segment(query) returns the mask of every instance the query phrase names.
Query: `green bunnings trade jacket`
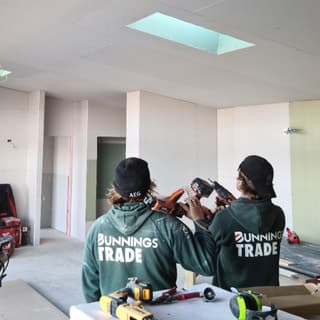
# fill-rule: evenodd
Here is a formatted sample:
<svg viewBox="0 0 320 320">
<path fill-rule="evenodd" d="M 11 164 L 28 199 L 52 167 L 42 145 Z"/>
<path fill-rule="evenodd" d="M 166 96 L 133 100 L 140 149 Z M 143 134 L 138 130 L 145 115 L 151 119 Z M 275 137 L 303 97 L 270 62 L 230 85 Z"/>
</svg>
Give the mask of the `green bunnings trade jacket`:
<svg viewBox="0 0 320 320">
<path fill-rule="evenodd" d="M 229 290 L 232 287 L 240 288 L 245 287 L 258 286 L 279 285 L 279 264 L 280 244 L 282 237 L 285 224 L 285 218 L 282 209 L 271 202 L 271 200 L 250 200 L 241 198 L 232 202 L 230 206 L 217 214 L 209 228 L 214 240 L 216 246 L 213 255 L 215 262 L 213 284 Z"/>
<path fill-rule="evenodd" d="M 177 275 L 176 263 L 180 264 L 186 269 L 205 275 L 212 275 L 213 269 L 211 255 L 214 248 L 210 233 L 204 230 L 199 230 L 193 235 L 188 227 L 175 217 L 152 211 L 143 202 L 139 203 L 127 203 L 119 207 L 113 206 L 108 213 L 99 218 L 90 229 L 86 240 L 84 258 L 82 269 L 82 283 L 84 296 L 87 302 L 97 301 L 101 296 L 125 287 L 128 277 L 138 277 L 139 280 L 151 283 L 154 290 L 160 290 L 175 287 Z"/>
</svg>

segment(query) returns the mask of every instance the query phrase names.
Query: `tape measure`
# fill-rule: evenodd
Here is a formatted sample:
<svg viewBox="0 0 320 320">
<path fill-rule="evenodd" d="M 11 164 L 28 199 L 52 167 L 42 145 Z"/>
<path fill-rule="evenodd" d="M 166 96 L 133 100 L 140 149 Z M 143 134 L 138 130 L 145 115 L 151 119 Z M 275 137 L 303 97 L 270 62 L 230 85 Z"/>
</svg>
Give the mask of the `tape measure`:
<svg viewBox="0 0 320 320">
<path fill-rule="evenodd" d="M 244 291 L 239 293 L 231 298 L 229 304 L 232 314 L 239 320 L 245 320 L 264 319 L 270 316 L 277 320 L 277 309 L 273 304 L 268 310 L 262 311 L 262 304 L 260 296 L 256 294 L 251 291 Z"/>
</svg>

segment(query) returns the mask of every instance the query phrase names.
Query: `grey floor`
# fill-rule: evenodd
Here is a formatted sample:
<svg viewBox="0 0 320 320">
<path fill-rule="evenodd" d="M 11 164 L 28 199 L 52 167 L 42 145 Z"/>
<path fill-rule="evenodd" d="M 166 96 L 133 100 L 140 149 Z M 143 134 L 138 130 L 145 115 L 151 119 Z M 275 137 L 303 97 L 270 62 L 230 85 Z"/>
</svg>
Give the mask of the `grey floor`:
<svg viewBox="0 0 320 320">
<path fill-rule="evenodd" d="M 41 232 L 41 243 L 39 247 L 26 246 L 17 249 L 11 259 L 7 272 L 7 276 L 3 281 L 22 279 L 35 289 L 68 316 L 70 306 L 77 304 L 84 303 L 84 299 L 81 292 L 81 266 L 84 243 L 77 240 L 68 238 L 63 234 L 53 229 L 43 229 Z M 305 279 L 291 274 L 283 274 L 280 278 L 281 285 L 287 285 L 303 283 Z M 199 276 L 196 281 L 198 283 L 210 283 L 212 278 Z M 184 281 L 182 269 L 180 269 L 177 285 L 182 288 Z"/>
<path fill-rule="evenodd" d="M 28 246 L 17 248 L 10 260 L 7 272 L 7 276 L 3 281 L 7 281 L 19 279 L 24 280 L 68 316 L 70 305 L 83 303 L 84 299 L 81 292 L 81 265 L 83 249 L 83 243 L 77 240 L 67 238 L 64 234 L 52 229 L 43 229 L 41 232 L 41 243 L 39 247 Z"/>
</svg>

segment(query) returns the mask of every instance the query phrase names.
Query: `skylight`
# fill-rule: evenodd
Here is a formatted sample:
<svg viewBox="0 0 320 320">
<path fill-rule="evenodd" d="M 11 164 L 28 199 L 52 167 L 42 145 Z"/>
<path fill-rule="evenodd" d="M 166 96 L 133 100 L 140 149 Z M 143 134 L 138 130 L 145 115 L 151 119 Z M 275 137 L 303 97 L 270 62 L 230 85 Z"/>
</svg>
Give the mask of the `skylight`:
<svg viewBox="0 0 320 320">
<path fill-rule="evenodd" d="M 4 78 L 8 76 L 8 75 L 12 73 L 11 71 L 5 70 L 0 68 L 0 78 Z"/>
<path fill-rule="evenodd" d="M 218 55 L 254 46 L 255 44 L 244 41 L 200 26 L 192 24 L 164 14 L 157 12 L 128 25 L 127 27 L 165 39 L 214 54 Z"/>
</svg>

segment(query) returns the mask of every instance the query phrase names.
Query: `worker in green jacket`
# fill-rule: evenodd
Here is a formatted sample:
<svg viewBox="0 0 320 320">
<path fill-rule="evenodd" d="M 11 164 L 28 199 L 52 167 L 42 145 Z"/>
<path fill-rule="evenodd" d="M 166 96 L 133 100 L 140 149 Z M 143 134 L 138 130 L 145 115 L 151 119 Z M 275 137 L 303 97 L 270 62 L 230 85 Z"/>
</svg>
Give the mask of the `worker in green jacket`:
<svg viewBox="0 0 320 320">
<path fill-rule="evenodd" d="M 113 183 L 114 187 L 108 195 L 108 199 L 112 206 L 110 210 L 96 221 L 89 231 L 85 245 L 85 250 L 82 271 L 82 285 L 85 298 L 87 302 L 98 301 L 101 295 L 106 295 L 125 286 L 129 277 L 136 277 L 140 280 L 151 283 L 154 290 L 162 290 L 176 286 L 177 274 L 176 263 L 180 264 L 186 269 L 204 275 L 210 275 L 213 271 L 213 266 L 211 255 L 213 248 L 213 242 L 209 232 L 198 227 L 194 235 L 185 224 L 175 217 L 152 211 L 144 201 L 145 197 L 151 194 L 154 188 L 154 184 L 151 180 L 147 162 L 138 158 L 128 158 L 121 161 L 117 166 Z"/>
<path fill-rule="evenodd" d="M 236 185 L 241 197 L 231 202 L 230 206 L 215 214 L 213 221 L 208 228 L 213 238 L 215 247 L 212 253 L 214 263 L 213 284 L 228 290 L 232 287 L 239 288 L 255 286 L 279 286 L 279 265 L 280 245 L 285 224 L 285 217 L 281 208 L 273 204 L 271 200 L 276 196 L 273 186 L 273 167 L 267 160 L 259 156 L 253 155 L 245 158 L 239 166 Z M 204 214 L 199 207 L 191 209 L 193 217 L 200 219 L 205 219 Z"/>
</svg>

